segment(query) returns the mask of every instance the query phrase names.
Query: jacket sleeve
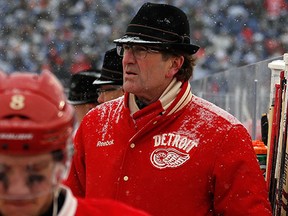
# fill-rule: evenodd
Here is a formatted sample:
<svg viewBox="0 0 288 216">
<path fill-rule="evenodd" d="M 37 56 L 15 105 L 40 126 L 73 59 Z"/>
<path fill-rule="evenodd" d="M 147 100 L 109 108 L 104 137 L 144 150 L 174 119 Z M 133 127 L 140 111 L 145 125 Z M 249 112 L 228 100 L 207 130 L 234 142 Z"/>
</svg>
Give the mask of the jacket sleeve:
<svg viewBox="0 0 288 216">
<path fill-rule="evenodd" d="M 238 125 L 233 127 L 223 139 L 223 141 L 219 146 L 219 153 L 215 162 L 214 173 L 215 188 L 214 189 L 214 208 L 218 215 L 219 214 L 235 216 L 242 215 L 259 216 L 257 215 L 265 216 L 271 215 L 271 207 L 268 198 L 268 193 L 264 177 L 260 170 L 256 155 L 253 149 L 251 137 L 243 126 Z"/>
<path fill-rule="evenodd" d="M 71 163 L 70 171 L 68 176 L 64 183 L 66 185 L 70 188 L 75 196 L 80 197 L 85 197 L 85 181 L 86 175 L 84 149 L 83 143 L 81 140 L 82 134 L 81 129 L 82 129 L 81 125 L 80 125 L 74 138 L 74 152 Z"/>
<path fill-rule="evenodd" d="M 122 202 L 108 199 L 84 199 L 78 198 L 78 203 L 76 215 L 95 216 L 95 215 L 100 216 L 151 216 L 151 215 L 141 210 L 128 205 L 123 203 Z"/>
</svg>

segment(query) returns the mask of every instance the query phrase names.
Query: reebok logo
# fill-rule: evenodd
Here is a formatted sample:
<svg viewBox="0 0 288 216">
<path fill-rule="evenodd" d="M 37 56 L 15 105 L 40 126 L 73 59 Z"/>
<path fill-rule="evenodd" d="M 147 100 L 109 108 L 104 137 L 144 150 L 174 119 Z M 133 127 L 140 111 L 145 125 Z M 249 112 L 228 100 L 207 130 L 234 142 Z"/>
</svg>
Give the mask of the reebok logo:
<svg viewBox="0 0 288 216">
<path fill-rule="evenodd" d="M 114 144 L 114 140 L 110 140 L 106 141 L 98 141 L 96 146 L 99 147 L 105 146 L 109 146 Z"/>
</svg>

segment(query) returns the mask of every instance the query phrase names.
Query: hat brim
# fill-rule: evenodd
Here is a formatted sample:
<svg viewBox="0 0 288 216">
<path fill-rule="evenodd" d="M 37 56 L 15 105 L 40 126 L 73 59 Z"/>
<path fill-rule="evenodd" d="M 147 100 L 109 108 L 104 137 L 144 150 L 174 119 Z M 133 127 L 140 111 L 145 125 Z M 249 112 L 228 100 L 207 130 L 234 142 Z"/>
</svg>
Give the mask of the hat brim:
<svg viewBox="0 0 288 216">
<path fill-rule="evenodd" d="M 112 84 L 116 83 L 114 81 L 110 81 L 106 80 L 108 81 L 100 80 L 96 80 L 92 83 L 95 85 L 101 85 Z"/>
<path fill-rule="evenodd" d="M 138 37 L 134 37 L 125 35 L 125 36 L 122 37 L 118 39 L 115 39 L 113 42 L 117 44 L 130 43 L 148 44 L 161 44 L 164 42 L 158 41 L 149 41 L 142 39 Z"/>
<path fill-rule="evenodd" d="M 68 103 L 72 105 L 82 105 L 90 103 L 93 104 L 91 103 L 95 104 L 93 103 L 97 104 L 98 102 L 94 100 L 85 100 L 87 101 L 80 100 L 76 101 L 78 100 L 73 101 L 71 100 L 67 100 L 67 104 Z"/>
<path fill-rule="evenodd" d="M 143 39 L 139 37 L 125 35 L 125 36 L 122 37 L 118 39 L 115 39 L 113 42 L 117 44 L 137 44 L 150 45 L 154 45 L 164 47 L 168 47 L 177 50 L 182 51 L 189 54 L 194 54 L 198 51 L 200 47 L 196 45 L 192 44 L 178 43 L 173 43 L 158 41 L 151 41 Z"/>
</svg>

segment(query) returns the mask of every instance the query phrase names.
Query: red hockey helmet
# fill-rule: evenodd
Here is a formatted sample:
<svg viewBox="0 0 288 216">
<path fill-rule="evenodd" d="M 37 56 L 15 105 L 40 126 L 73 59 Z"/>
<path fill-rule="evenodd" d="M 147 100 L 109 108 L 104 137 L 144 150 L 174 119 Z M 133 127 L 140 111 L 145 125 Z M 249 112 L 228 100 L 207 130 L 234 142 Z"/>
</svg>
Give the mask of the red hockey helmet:
<svg viewBox="0 0 288 216">
<path fill-rule="evenodd" d="M 72 106 L 66 103 L 66 96 L 63 88 L 59 80 L 50 72 L 46 70 L 40 74 L 24 72 L 15 72 L 11 74 L 0 73 L 0 99 L 1 103 L 0 108 L 0 154 L 23 154 L 27 155 L 50 152 L 56 150 L 60 150 L 65 149 L 67 144 L 71 139 L 74 121 L 74 110 Z"/>
</svg>

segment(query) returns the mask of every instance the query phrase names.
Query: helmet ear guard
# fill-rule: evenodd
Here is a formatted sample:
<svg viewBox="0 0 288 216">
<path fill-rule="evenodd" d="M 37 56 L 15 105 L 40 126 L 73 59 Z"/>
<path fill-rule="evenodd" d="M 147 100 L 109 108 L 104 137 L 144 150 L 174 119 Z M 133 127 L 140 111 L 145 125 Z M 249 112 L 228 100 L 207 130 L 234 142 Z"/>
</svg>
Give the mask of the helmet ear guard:
<svg viewBox="0 0 288 216">
<path fill-rule="evenodd" d="M 62 181 L 66 179 L 67 175 L 68 165 L 69 164 L 65 163 L 56 162 L 55 165 L 52 175 L 52 185 L 56 186 L 57 185 L 62 182 Z"/>
<path fill-rule="evenodd" d="M 72 156 L 74 151 L 72 142 L 69 142 L 66 147 L 66 149 L 62 150 L 54 151 L 52 154 L 53 158 L 55 162 L 55 167 L 53 175 L 53 180 L 51 181 L 55 184 L 59 184 L 57 183 L 61 182 L 67 178 L 69 170 L 70 170 Z"/>
</svg>

